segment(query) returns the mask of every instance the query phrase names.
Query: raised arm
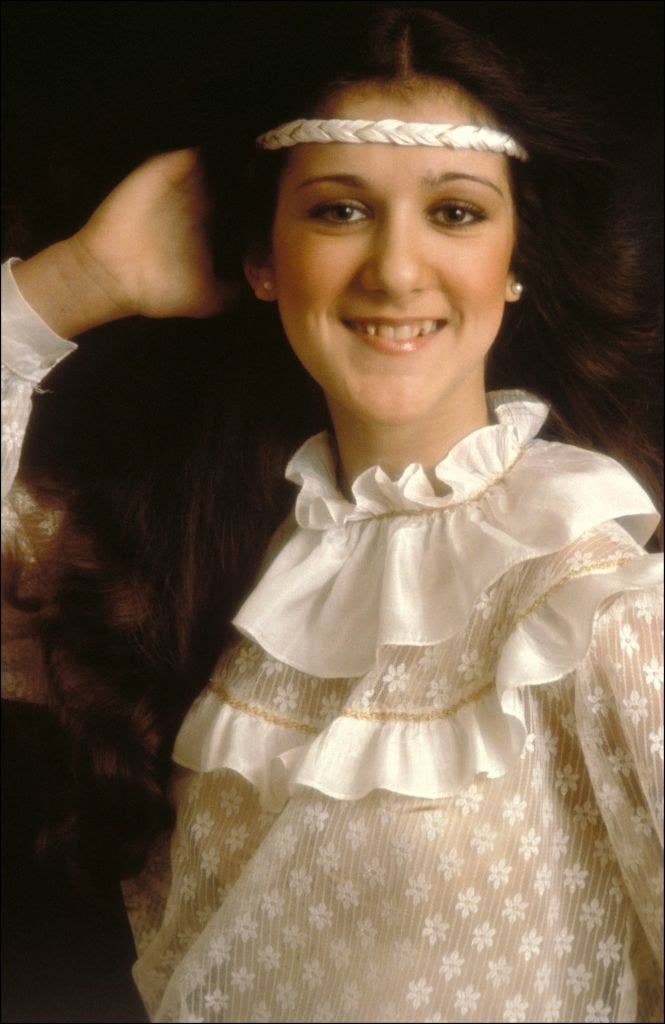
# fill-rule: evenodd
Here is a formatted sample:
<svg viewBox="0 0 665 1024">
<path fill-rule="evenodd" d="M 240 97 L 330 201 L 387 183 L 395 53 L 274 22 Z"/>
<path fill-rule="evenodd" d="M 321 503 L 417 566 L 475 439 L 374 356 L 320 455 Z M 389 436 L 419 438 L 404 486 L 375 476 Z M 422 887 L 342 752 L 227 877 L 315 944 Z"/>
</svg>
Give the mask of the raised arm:
<svg viewBox="0 0 665 1024">
<path fill-rule="evenodd" d="M 130 316 L 165 317 L 206 317 L 219 312 L 230 293 L 228 287 L 215 279 L 208 243 L 207 220 L 210 207 L 196 150 L 188 149 L 154 156 L 136 169 L 111 192 L 79 231 L 23 262 L 17 261 L 3 270 L 3 426 L 2 493 L 4 498 L 10 490 L 17 471 L 22 443 L 29 418 L 33 391 L 56 363 L 76 347 L 69 339 L 99 325 Z"/>
</svg>

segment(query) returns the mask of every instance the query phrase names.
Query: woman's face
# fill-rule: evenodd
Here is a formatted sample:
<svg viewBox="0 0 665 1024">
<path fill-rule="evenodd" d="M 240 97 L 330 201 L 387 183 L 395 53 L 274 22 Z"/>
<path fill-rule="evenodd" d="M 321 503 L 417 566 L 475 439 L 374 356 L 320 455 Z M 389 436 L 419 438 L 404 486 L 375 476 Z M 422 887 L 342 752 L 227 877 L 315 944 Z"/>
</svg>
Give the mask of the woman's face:
<svg viewBox="0 0 665 1024">
<path fill-rule="evenodd" d="M 497 154 L 416 146 L 333 143 L 298 145 L 291 152 L 279 188 L 270 262 L 258 277 L 270 280 L 286 334 L 298 358 L 324 391 L 334 418 L 340 414 L 359 424 L 428 426 L 484 399 L 484 361 L 500 327 L 506 301 L 512 301 L 510 264 L 515 242 L 515 215 L 506 158 Z M 397 118 L 406 121 L 463 124 L 485 122 L 461 95 L 423 88 L 405 98 L 382 89 L 345 91 L 336 98 L 330 116 L 361 119 Z"/>
</svg>

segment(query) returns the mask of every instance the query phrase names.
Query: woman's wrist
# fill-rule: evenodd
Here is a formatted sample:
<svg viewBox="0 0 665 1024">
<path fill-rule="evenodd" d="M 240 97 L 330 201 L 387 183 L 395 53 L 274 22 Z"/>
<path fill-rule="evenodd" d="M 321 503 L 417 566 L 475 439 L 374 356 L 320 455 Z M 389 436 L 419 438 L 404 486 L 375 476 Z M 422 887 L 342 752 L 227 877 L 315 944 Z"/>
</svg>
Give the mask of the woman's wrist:
<svg viewBox="0 0 665 1024">
<path fill-rule="evenodd" d="M 134 311 L 125 307 L 112 292 L 99 270 L 94 267 L 76 234 L 43 250 L 28 260 L 15 263 L 12 270 L 18 288 L 29 305 L 54 332 L 64 338 L 72 338 L 96 326 L 131 315 Z"/>
</svg>

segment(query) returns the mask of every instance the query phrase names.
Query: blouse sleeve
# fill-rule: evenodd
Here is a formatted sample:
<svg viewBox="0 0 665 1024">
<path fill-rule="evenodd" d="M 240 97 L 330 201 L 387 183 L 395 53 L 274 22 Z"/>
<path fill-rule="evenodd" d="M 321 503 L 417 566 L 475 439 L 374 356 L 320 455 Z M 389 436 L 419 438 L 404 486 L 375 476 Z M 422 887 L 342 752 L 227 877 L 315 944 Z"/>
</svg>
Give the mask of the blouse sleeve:
<svg viewBox="0 0 665 1024">
<path fill-rule="evenodd" d="M 29 305 L 19 290 L 12 272 L 13 259 L 2 265 L 2 497 L 3 503 L 12 488 L 18 469 L 22 446 L 30 415 L 33 390 L 38 389 L 41 381 L 57 363 L 76 348 L 76 344 L 57 336 Z"/>
<path fill-rule="evenodd" d="M 657 999 L 658 978 L 662 969 L 663 722 L 662 703 L 663 669 L 662 643 L 663 631 L 662 590 L 622 593 L 608 605 L 598 619 L 591 648 L 580 673 L 576 698 L 579 733 L 596 798 L 608 833 L 607 856 L 617 861 L 627 896 L 633 906 L 648 945 L 636 937 L 635 944 L 641 947 L 642 966 L 637 965 L 640 1002 L 646 1007 Z M 646 959 L 661 965 L 656 974 L 643 966 Z M 653 1018 L 641 1015 L 640 1021 Z"/>
</svg>

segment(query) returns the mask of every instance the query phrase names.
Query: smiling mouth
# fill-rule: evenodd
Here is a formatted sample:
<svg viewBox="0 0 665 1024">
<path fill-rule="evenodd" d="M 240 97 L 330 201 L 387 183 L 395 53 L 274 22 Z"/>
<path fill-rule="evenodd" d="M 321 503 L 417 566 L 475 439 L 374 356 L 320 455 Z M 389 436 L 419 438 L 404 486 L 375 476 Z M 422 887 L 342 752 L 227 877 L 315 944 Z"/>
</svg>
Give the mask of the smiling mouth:
<svg viewBox="0 0 665 1024">
<path fill-rule="evenodd" d="M 421 348 L 446 325 L 447 321 L 442 319 L 423 319 L 410 321 L 394 322 L 367 319 L 343 321 L 346 327 L 371 347 L 386 354 L 401 354 L 415 351 Z"/>
</svg>

